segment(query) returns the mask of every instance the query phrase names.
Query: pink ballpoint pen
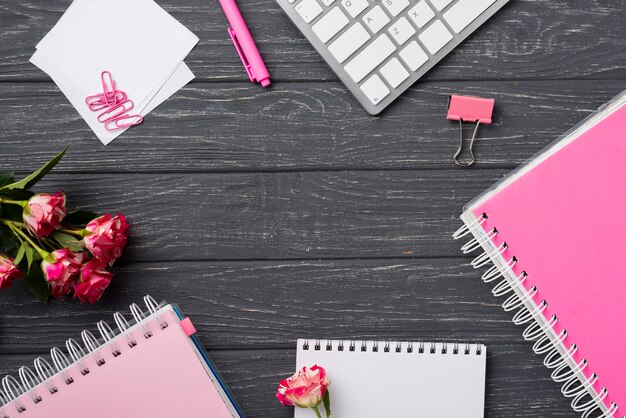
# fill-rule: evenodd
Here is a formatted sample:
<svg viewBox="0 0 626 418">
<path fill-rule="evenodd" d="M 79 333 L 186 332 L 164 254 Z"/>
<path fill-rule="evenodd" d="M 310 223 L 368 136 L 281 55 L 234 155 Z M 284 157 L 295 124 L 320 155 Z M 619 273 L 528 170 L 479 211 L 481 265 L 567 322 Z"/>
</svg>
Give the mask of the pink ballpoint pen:
<svg viewBox="0 0 626 418">
<path fill-rule="evenodd" d="M 228 30 L 230 36 L 240 57 L 251 82 L 257 81 L 264 87 L 270 86 L 270 75 L 264 63 L 246 24 L 236 4 L 235 0 L 219 0 L 231 27 Z"/>
</svg>

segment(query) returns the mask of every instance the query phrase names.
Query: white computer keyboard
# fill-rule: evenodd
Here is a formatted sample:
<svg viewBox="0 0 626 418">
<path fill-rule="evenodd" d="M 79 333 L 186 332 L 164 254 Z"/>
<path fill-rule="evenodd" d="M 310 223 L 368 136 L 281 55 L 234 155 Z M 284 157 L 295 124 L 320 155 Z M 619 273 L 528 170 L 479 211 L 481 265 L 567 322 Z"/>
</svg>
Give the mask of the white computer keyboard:
<svg viewBox="0 0 626 418">
<path fill-rule="evenodd" d="M 277 0 L 292 20 L 325 59 L 368 112 L 375 115 L 380 112 L 505 4 L 509 0 Z"/>
</svg>

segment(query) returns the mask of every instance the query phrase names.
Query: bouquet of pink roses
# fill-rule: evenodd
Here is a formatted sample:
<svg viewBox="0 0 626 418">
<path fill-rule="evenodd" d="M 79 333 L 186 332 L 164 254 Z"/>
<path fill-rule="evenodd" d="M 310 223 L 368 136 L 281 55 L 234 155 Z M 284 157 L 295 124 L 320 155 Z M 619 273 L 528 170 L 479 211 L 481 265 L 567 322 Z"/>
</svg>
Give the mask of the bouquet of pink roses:
<svg viewBox="0 0 626 418">
<path fill-rule="evenodd" d="M 101 216 L 84 210 L 67 211 L 65 194 L 61 192 L 50 194 L 34 194 L 29 189 L 55 166 L 66 152 L 67 148 L 42 167 L 17 183 L 11 174 L 0 175 L 0 290 L 6 289 L 17 279 L 23 278 L 27 288 L 46 304 L 51 296 L 57 299 L 73 292 L 73 297 L 81 302 L 96 303 L 112 280 L 113 274 L 108 270 L 121 255 L 128 239 L 129 227 L 123 215 L 112 216 L 107 214 Z"/>
</svg>

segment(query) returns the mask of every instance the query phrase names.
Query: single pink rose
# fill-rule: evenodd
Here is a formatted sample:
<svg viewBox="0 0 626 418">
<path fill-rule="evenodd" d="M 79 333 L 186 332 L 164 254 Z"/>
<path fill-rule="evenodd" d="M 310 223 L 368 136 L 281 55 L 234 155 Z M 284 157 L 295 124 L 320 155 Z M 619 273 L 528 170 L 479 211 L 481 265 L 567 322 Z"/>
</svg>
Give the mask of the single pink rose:
<svg viewBox="0 0 626 418">
<path fill-rule="evenodd" d="M 113 217 L 108 214 L 95 219 L 88 223 L 84 229 L 90 233 L 84 237 L 85 247 L 100 261 L 110 266 L 120 257 L 127 242 L 130 228 L 124 216 L 120 214 Z"/>
<path fill-rule="evenodd" d="M 98 301 L 112 280 L 113 274 L 106 270 L 106 264 L 96 259 L 93 259 L 83 265 L 80 276 L 80 280 L 74 283 L 74 299 L 78 298 L 81 303 L 88 301 L 89 303 L 94 304 Z"/>
<path fill-rule="evenodd" d="M 14 258 L 3 257 L 5 256 L 0 255 L 0 291 L 8 288 L 15 279 L 20 278 L 23 274 L 13 263 Z"/>
<path fill-rule="evenodd" d="M 29 199 L 23 211 L 23 219 L 30 231 L 39 238 L 46 237 L 61 227 L 61 223 L 67 213 L 66 206 L 66 196 L 61 191 L 53 194 L 36 194 Z"/>
<path fill-rule="evenodd" d="M 297 406 L 301 408 L 316 408 L 322 401 L 329 384 L 325 369 L 316 365 L 310 368 L 304 367 L 291 377 L 280 382 L 276 397 L 283 405 L 290 406 Z"/>
<path fill-rule="evenodd" d="M 41 266 L 46 281 L 50 284 L 53 296 L 58 299 L 72 290 L 73 281 L 78 279 L 84 257 L 84 253 L 75 253 L 66 247 L 55 251 L 51 253 L 42 261 Z"/>
</svg>

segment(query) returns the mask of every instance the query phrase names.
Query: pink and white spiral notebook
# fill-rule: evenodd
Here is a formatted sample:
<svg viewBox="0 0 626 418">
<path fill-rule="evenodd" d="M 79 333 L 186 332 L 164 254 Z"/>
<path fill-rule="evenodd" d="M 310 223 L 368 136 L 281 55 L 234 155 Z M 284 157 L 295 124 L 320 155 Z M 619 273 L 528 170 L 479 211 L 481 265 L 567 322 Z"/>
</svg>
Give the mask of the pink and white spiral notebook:
<svg viewBox="0 0 626 418">
<path fill-rule="evenodd" d="M 467 253 L 480 249 L 485 251 L 471 263 L 477 268 L 494 264 L 482 277 L 488 283 L 500 280 L 492 290 L 496 296 L 508 296 L 503 305 L 505 310 L 514 312 L 514 323 L 527 326 L 522 334 L 526 340 L 534 342 L 533 351 L 545 356 L 544 364 L 552 370 L 552 379 L 562 385 L 563 395 L 571 399 L 572 408 L 584 417 L 626 417 L 626 336 L 621 330 L 621 323 L 626 317 L 626 249 L 624 242 L 626 235 L 626 93 L 625 91 L 528 162 L 468 205 L 461 217 L 465 224 L 455 235 L 457 239 L 470 234 L 474 237 L 462 248 Z"/>
<path fill-rule="evenodd" d="M 104 320 L 98 323 L 99 339 L 89 331 L 82 331 L 80 343 L 73 339 L 67 340 L 65 350 L 53 348 L 49 359 L 38 357 L 32 367 L 23 366 L 16 375 L 3 377 L 0 393 L 0 418 L 87 418 L 135 417 L 168 418 L 176 417 L 195 418 L 239 418 L 243 415 L 209 359 L 193 336 L 195 329 L 189 320 L 183 317 L 177 305 L 157 304 L 151 297 L 145 297 L 147 313 L 135 304 L 131 305 L 133 320 L 128 320 L 118 312 L 114 316 L 118 331 L 114 331 Z"/>
</svg>

